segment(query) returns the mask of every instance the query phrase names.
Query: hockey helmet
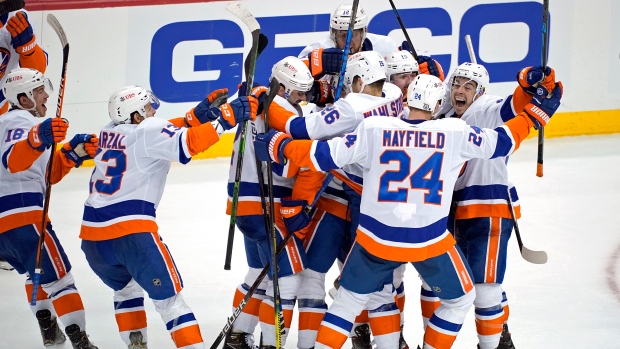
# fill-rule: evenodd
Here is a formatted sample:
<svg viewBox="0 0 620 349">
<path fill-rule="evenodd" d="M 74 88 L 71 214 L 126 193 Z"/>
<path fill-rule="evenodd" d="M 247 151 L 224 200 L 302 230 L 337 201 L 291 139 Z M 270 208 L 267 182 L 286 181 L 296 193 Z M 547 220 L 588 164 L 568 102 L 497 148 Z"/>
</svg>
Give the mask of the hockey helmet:
<svg viewBox="0 0 620 349">
<path fill-rule="evenodd" d="M 422 74 L 417 76 L 411 83 L 408 88 L 407 103 L 409 107 L 419 109 L 433 113 L 438 102 L 440 106 L 444 103 L 445 84 L 437 77 L 429 74 Z"/>
<path fill-rule="evenodd" d="M 131 115 L 135 112 L 138 112 L 142 117 L 146 117 L 146 105 L 150 104 L 154 109 L 158 109 L 160 105 L 159 99 L 150 91 L 143 88 L 143 87 L 133 85 L 121 88 L 109 97 L 108 107 L 109 115 L 112 121 L 116 124 L 132 124 L 132 119 Z"/>
</svg>

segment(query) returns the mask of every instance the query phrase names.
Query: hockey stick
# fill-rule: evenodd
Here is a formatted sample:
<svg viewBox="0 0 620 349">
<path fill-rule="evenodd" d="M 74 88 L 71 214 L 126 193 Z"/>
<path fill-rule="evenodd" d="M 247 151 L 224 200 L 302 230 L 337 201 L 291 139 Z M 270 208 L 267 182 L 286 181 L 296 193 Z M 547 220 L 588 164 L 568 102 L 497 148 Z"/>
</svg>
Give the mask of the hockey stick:
<svg viewBox="0 0 620 349">
<path fill-rule="evenodd" d="M 548 257 L 546 251 L 535 251 L 531 250 L 524 246 L 521 237 L 516 217 L 512 203 L 512 198 L 510 192 L 510 188 L 508 188 L 508 203 L 514 227 L 515 234 L 518 242 L 518 244 L 522 257 L 527 261 L 534 264 L 546 264 Z"/>
<path fill-rule="evenodd" d="M 343 52 L 343 60 L 339 77 L 336 91 L 334 95 L 334 100 L 337 101 L 340 97 L 344 80 L 350 47 L 353 31 L 355 21 L 358 7 L 359 3 L 359 0 L 353 0 L 352 11 L 344 49 Z"/>
<path fill-rule="evenodd" d="M 271 162 L 267 160 L 267 181 L 269 201 L 269 237 L 271 240 L 272 251 L 271 256 L 274 308 L 275 321 L 276 349 L 282 348 L 282 336 L 285 332 L 283 315 L 280 296 L 279 295 L 278 270 L 277 263 L 276 250 L 277 242 L 275 216 L 275 209 L 273 187 L 273 176 Z M 265 131 L 269 130 L 268 114 L 270 105 L 280 89 L 280 82 L 273 76 L 270 81 L 268 95 L 264 102 L 264 113 Z M 289 232 L 289 236 L 294 235 Z M 261 172 L 258 176 L 262 176 Z"/>
<path fill-rule="evenodd" d="M 406 39 L 406 40 L 411 48 L 411 52 L 415 60 L 418 61 L 418 56 L 410 38 L 402 20 L 392 0 L 389 0 L 390 3 L 401 28 Z"/>
<path fill-rule="evenodd" d="M 466 36 L 465 34 L 465 39 L 469 54 L 471 63 L 477 64 L 477 61 L 474 50 L 473 49 L 473 45 L 471 39 L 471 37 L 468 33 Z"/>
<path fill-rule="evenodd" d="M 260 31 L 260 25 L 249 11 L 238 2 L 233 2 L 225 6 L 227 10 L 244 22 L 252 34 L 252 45 L 249 53 L 244 63 L 244 69 L 246 73 L 247 89 L 247 93 L 251 93 L 259 43 Z M 239 147 L 237 154 L 237 163 L 233 191 L 231 212 L 229 224 L 229 229 L 224 269 L 229 271 L 231 268 L 232 250 L 233 246 L 237 208 L 245 148 L 247 136 L 248 121 L 243 121 L 240 126 Z"/>
<path fill-rule="evenodd" d="M 41 263 L 42 265 L 42 252 L 44 245 L 44 241 L 46 233 L 47 219 L 52 185 L 51 180 L 51 176 L 53 165 L 54 153 L 56 149 L 56 142 L 52 142 L 51 153 L 47 166 L 46 183 L 46 188 L 41 226 L 36 258 L 34 274 L 32 278 L 33 284 L 33 288 L 30 305 L 36 305 L 36 301 L 38 292 L 38 287 L 40 284 L 40 276 L 42 272 Z M 63 67 L 61 73 L 61 78 L 58 95 L 56 118 L 61 118 L 64 97 L 69 49 L 69 44 L 63 29 L 56 17 L 52 14 L 47 14 L 47 23 L 52 27 L 58 36 L 63 47 Z"/>
<path fill-rule="evenodd" d="M 547 65 L 548 36 L 549 16 L 549 0 L 543 0 L 542 28 L 542 69 L 544 75 Z M 538 132 L 538 141 L 537 164 L 537 169 L 536 176 L 541 177 L 543 176 L 543 164 L 544 142 L 544 127 L 540 125 Z"/>
<path fill-rule="evenodd" d="M 241 313 L 267 274 L 270 268 L 270 262 L 268 262 L 257 277 L 255 281 L 248 290 L 246 294 L 237 307 L 233 310 L 233 314 L 228 318 L 226 324 L 210 347 L 212 349 L 217 349 L 221 342 L 232 328 L 234 323 Z M 330 180 L 325 180 L 316 195 L 309 209 L 312 210 L 327 187 L 334 175 L 329 172 L 327 176 Z M 276 254 L 276 258 L 278 257 L 292 238 L 293 234 L 289 234 L 285 238 L 279 245 Z"/>
</svg>

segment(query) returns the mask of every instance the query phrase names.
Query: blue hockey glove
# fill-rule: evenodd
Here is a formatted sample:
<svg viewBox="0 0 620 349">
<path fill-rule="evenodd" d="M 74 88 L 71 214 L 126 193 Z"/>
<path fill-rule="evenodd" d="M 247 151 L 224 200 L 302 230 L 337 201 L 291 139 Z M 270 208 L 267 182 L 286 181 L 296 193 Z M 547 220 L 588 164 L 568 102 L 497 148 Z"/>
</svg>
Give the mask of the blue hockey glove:
<svg viewBox="0 0 620 349">
<path fill-rule="evenodd" d="M 284 148 L 292 139 L 290 135 L 271 129 L 266 133 L 262 133 L 257 135 L 254 141 L 254 146 L 257 157 L 262 161 L 274 161 L 279 164 L 284 164 L 286 160 L 284 156 Z"/>
<path fill-rule="evenodd" d="M 303 240 L 308 230 L 311 219 L 308 213 L 305 209 L 308 204 L 306 200 L 290 200 L 290 198 L 283 198 L 281 202 L 280 212 L 289 233 L 295 233 L 296 236 Z"/>
<path fill-rule="evenodd" d="M 258 105 L 257 99 L 251 96 L 242 96 L 229 103 L 224 104 L 219 108 L 221 112 L 221 116 L 218 120 L 224 129 L 228 130 L 236 126 L 237 124 L 247 120 L 255 121 Z"/>
<path fill-rule="evenodd" d="M 309 63 L 309 69 L 312 75 L 316 80 L 327 74 L 339 74 L 342 67 L 343 59 L 343 50 L 336 48 L 316 48 L 308 55 Z"/>
<path fill-rule="evenodd" d="M 76 134 L 68 143 L 64 144 L 61 150 L 67 158 L 76 163 L 75 167 L 80 167 L 84 160 L 88 160 L 94 158 L 95 155 L 98 148 L 98 138 L 93 134 Z"/>
<path fill-rule="evenodd" d="M 197 106 L 186 113 L 185 118 L 187 126 L 191 127 L 198 126 L 207 122 L 216 120 L 222 115 L 219 107 L 227 101 L 228 97 L 228 91 L 225 87 L 224 89 L 219 89 L 212 92 L 201 102 Z"/>
<path fill-rule="evenodd" d="M 557 82 L 557 84 L 550 96 L 547 95 L 547 91 L 543 89 L 537 89 L 537 94 L 534 95 L 530 103 L 525 106 L 525 111 L 533 122 L 536 129 L 546 125 L 555 112 L 560 106 L 563 93 L 563 86 L 561 82 Z"/>
</svg>

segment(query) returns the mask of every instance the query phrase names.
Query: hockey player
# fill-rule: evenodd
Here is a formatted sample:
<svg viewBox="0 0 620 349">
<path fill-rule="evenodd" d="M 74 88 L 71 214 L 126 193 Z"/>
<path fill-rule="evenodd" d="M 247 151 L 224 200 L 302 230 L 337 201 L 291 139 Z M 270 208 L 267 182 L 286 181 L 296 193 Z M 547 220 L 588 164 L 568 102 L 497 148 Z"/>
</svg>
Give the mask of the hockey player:
<svg viewBox="0 0 620 349">
<path fill-rule="evenodd" d="M 66 339 L 59 327 L 58 320 L 66 326 L 65 330 L 74 348 L 97 348 L 87 339 L 84 307 L 71 272 L 71 265 L 49 220 L 45 232 L 41 232 L 44 194 L 47 186 L 57 183 L 74 167 L 79 167 L 84 160 L 93 158 L 97 147 L 97 136 L 87 134 L 77 134 L 59 149 L 50 149 L 51 145 L 64 139 L 68 128 L 67 122 L 59 118 L 49 118 L 39 121 L 46 116 L 47 109 L 46 105 L 52 85 L 37 69 L 18 68 L 11 71 L 3 80 L 2 93 L 14 109 L 2 116 L 0 127 L 2 165 L 0 169 L 0 255 L 21 274 L 34 275 L 40 233 L 45 234 L 41 264 L 44 271 L 40 277 L 41 284 L 38 289 L 36 305 L 30 307 L 38 320 L 45 347 L 63 343 Z M 47 164 L 52 155 L 54 159 L 50 183 L 46 183 Z M 28 276 L 26 291 L 29 300 L 32 293 L 32 282 Z"/>
<path fill-rule="evenodd" d="M 47 58 L 45 53 L 38 43 L 31 24 L 28 19 L 28 12 L 23 9 L 24 5 L 24 0 L 8 0 L 0 3 L 0 32 L 4 39 L 0 45 L 0 82 L 0 89 L 2 86 L 4 74 L 18 67 L 35 69 L 44 74 L 47 66 Z M 0 96 L 0 116 L 8 110 L 10 105 L 7 101 L 6 96 Z"/>
<path fill-rule="evenodd" d="M 127 86 L 113 93 L 108 101 L 108 110 L 111 121 L 101 129 L 99 149 L 95 158 L 95 167 L 90 182 L 90 194 L 85 204 L 81 231 L 82 249 L 91 268 L 104 283 L 114 290 L 114 308 L 120 336 L 129 348 L 146 348 L 147 338 L 143 290 L 147 292 L 161 316 L 177 348 L 205 348 L 197 321 L 180 293 L 183 287 L 181 276 L 155 222 L 155 213 L 164 189 L 164 185 L 172 160 L 186 165 L 193 156 L 205 150 L 218 141 L 222 132 L 233 127 L 239 122 L 255 117 L 257 102 L 253 97 L 242 97 L 218 107 L 210 107 L 213 95 L 187 114 L 184 120 L 191 128 L 178 127 L 163 119 L 154 117 L 159 102 L 152 92 L 138 86 Z M 197 113 L 202 108 L 204 113 Z"/>
<path fill-rule="evenodd" d="M 300 298 L 300 329 L 298 348 L 311 348 L 326 307 L 324 285 L 325 274 L 333 264 L 337 256 L 343 260 L 350 248 L 355 232 L 346 230 L 348 226 L 354 227 L 358 215 L 353 202 L 359 201 L 360 176 L 354 171 L 346 172 L 336 172 L 336 179 L 331 183 L 318 203 L 316 212 L 306 237 L 306 248 L 308 260 L 308 268 L 304 273 L 304 291 Z M 309 114 L 304 117 L 291 117 L 282 121 L 281 126 L 275 128 L 285 131 L 297 139 L 329 139 L 352 131 L 366 117 L 373 115 L 382 115 L 388 117 L 400 117 L 402 113 L 402 92 L 395 86 L 386 82 L 386 65 L 381 55 L 373 51 L 359 52 L 349 58 L 344 79 L 344 89 L 348 92 L 346 96 L 321 112 Z M 367 315 L 360 318 L 352 332 L 352 341 L 355 348 L 370 348 L 370 331 L 367 323 L 369 320 Z M 378 324 L 386 317 L 398 316 L 393 309 L 381 309 L 370 314 L 370 323 Z M 376 337 L 377 342 L 383 340 Z"/>
<path fill-rule="evenodd" d="M 243 283 L 237 289 L 233 303 L 233 309 L 237 307 L 249 288 L 253 284 L 261 270 L 270 260 L 271 247 L 264 221 L 265 217 L 262 210 L 258 179 L 257 169 L 252 142 L 247 142 L 245 149 L 236 218 L 237 227 L 243 233 L 249 270 Z M 268 116 L 270 127 L 280 130 L 288 118 L 302 116 L 299 103 L 306 100 L 306 94 L 319 91 L 310 92 L 315 82 L 304 62 L 298 58 L 289 56 L 282 59 L 273 66 L 271 76 L 280 82 L 280 88 L 269 108 Z M 250 348 L 253 342 L 252 334 L 259 320 L 262 333 L 261 347 L 266 348 L 273 347 L 276 343 L 274 323 L 273 282 L 265 279 L 236 320 L 225 340 L 225 348 Z M 320 186 L 324 176 L 320 174 L 318 180 L 312 178 L 318 175 L 313 171 L 301 171 L 297 166 L 273 166 L 273 184 L 276 215 L 275 219 L 278 244 L 290 233 L 279 215 L 280 206 L 294 208 L 302 201 L 304 206 L 313 201 L 314 195 Z M 291 323 L 293 309 L 300 290 L 302 270 L 306 268 L 306 258 L 302 238 L 295 236 L 278 258 L 278 273 L 279 289 L 284 319 L 285 335 L 281 338 L 284 345 Z M 229 214 L 231 208 L 233 185 L 238 158 L 236 150 L 233 154 L 229 176 Z M 250 124 L 252 134 L 265 131 L 264 116 Z M 257 87 L 251 92 L 262 100 L 266 91 L 265 87 Z M 234 149 L 238 149 L 239 140 L 237 132 Z M 311 187 L 300 187 L 299 183 L 309 183 Z M 240 94 L 246 93 L 242 87 Z"/>
<path fill-rule="evenodd" d="M 509 349 L 514 348 L 507 326 L 508 308 L 505 294 L 501 286 L 506 270 L 507 246 L 513 227 L 510 209 L 507 203 L 509 199 L 508 190 L 510 190 L 516 215 L 520 217 L 520 207 L 516 190 L 508 179 L 507 158 L 488 159 L 473 159 L 467 162 L 462 174 L 456 182 L 454 200 L 456 206 L 454 230 L 455 238 L 472 269 L 477 295 L 474 303 L 477 329 L 480 349 Z M 519 84 L 514 93 L 506 98 L 488 94 L 489 76 L 486 69 L 480 64 L 463 63 L 455 71 L 449 80 L 450 92 L 450 102 L 446 116 L 459 118 L 470 125 L 476 125 L 480 127 L 493 128 L 500 126 L 515 116 L 517 110 L 521 110 L 537 89 L 531 86 L 541 81 L 541 87 L 550 92 L 555 89 L 555 73 L 550 67 L 544 75 L 541 68 L 527 67 L 520 72 L 518 78 Z M 426 294 L 430 296 L 430 290 L 426 290 Z"/>
<path fill-rule="evenodd" d="M 432 111 L 437 110 L 444 88 L 440 79 L 426 75 L 419 75 L 410 86 L 408 100 L 410 110 L 409 119 L 373 117 L 366 119 L 355 131 L 342 137 L 326 141 L 292 141 L 289 135 L 272 131 L 258 136 L 255 145 L 260 158 L 283 163 L 287 160 L 297 165 L 325 171 L 351 164 L 362 165 L 365 182 L 362 194 L 361 212 L 356 240 L 343 269 L 340 288 L 322 323 L 315 348 L 340 348 L 344 343 L 355 316 L 370 304 L 381 305 L 380 294 L 392 282 L 393 270 L 403 263 L 411 261 L 425 282 L 442 298 L 442 305 L 436 310 L 425 331 L 424 348 L 450 348 L 475 297 L 471 271 L 453 237 L 446 229 L 452 193 L 459 170 L 464 162 L 472 158 L 494 158 L 508 155 L 516 149 L 534 124 L 545 125 L 559 106 L 562 93 L 561 83 L 554 89 L 550 98 L 545 98 L 547 94 L 535 96 L 521 113 L 503 126 L 493 129 L 480 129 L 457 119 L 431 120 Z M 398 347 L 397 335 L 390 344 L 386 348 Z"/>
<path fill-rule="evenodd" d="M 0 33 L 5 32 L 4 35 L 7 39 L 0 43 L 0 89 L 4 85 L 4 74 L 18 67 L 32 68 L 37 70 L 44 74 L 47 66 L 47 59 L 43 50 L 36 42 L 33 30 L 28 20 L 27 11 L 23 10 L 24 4 L 24 0 L 9 0 L 0 2 Z M 0 116 L 8 111 L 10 105 L 5 96 L 0 96 Z M 9 270 L 13 270 L 12 266 L 0 257 L 0 269 Z"/>
</svg>

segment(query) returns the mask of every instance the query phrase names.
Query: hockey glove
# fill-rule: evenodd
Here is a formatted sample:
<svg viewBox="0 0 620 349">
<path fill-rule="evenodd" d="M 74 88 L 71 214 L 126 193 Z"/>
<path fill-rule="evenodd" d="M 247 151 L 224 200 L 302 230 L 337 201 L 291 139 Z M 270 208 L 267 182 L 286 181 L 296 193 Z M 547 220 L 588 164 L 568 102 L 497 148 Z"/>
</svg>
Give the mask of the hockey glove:
<svg viewBox="0 0 620 349">
<path fill-rule="evenodd" d="M 257 99 L 251 96 L 242 96 L 229 103 L 222 105 L 219 109 L 221 112 L 221 116 L 218 120 L 224 129 L 227 130 L 231 129 L 237 125 L 237 124 L 247 120 L 255 121 L 258 105 Z"/>
<path fill-rule="evenodd" d="M 308 230 L 308 227 L 311 221 L 310 217 L 305 208 L 308 205 L 306 200 L 290 200 L 290 197 L 281 200 L 280 212 L 284 221 L 285 225 L 290 233 L 294 233 L 299 238 L 303 240 Z"/>
<path fill-rule="evenodd" d="M 64 144 L 61 150 L 67 158 L 76 163 L 75 168 L 81 166 L 82 162 L 85 160 L 93 159 L 96 154 L 98 147 L 98 138 L 93 134 L 76 134 L 68 143 Z"/>
<path fill-rule="evenodd" d="M 542 126 L 543 127 L 547 124 L 552 116 L 559 107 L 561 103 L 560 102 L 563 92 L 563 86 L 561 82 L 557 82 L 557 84 L 550 96 L 547 95 L 547 91 L 543 89 L 537 89 L 537 94 L 534 95 L 530 103 L 525 106 L 525 111 L 533 122 L 534 126 L 537 130 Z"/>
<path fill-rule="evenodd" d="M 224 89 L 219 89 L 212 92 L 208 95 L 206 99 L 201 102 L 194 108 L 185 114 L 185 120 L 188 127 L 198 126 L 207 122 L 217 120 L 221 114 L 219 107 L 227 101 L 228 95 L 228 91 L 225 87 Z"/>
<path fill-rule="evenodd" d="M 413 54 L 413 51 L 409 44 L 407 40 L 404 40 L 401 44 L 401 45 L 399 48 L 398 47 L 399 51 L 407 51 Z"/>
<path fill-rule="evenodd" d="M 23 12 L 18 12 L 8 20 L 6 25 L 7 29 L 11 35 L 11 45 L 19 55 L 30 55 L 36 46 L 35 37 L 32 27 L 28 21 L 27 15 Z"/>
<path fill-rule="evenodd" d="M 308 55 L 309 65 L 309 69 L 312 75 L 316 80 L 326 74 L 339 74 L 341 70 L 343 61 L 343 50 L 336 48 L 316 48 Z"/>
<path fill-rule="evenodd" d="M 250 95 L 254 97 L 258 100 L 258 104 L 257 115 L 261 115 L 263 110 L 263 103 L 267 95 L 268 88 L 261 85 L 257 85 L 252 88 Z M 247 96 L 247 82 L 244 81 L 239 85 L 238 96 Z"/>
<path fill-rule="evenodd" d="M 534 67 L 530 66 L 523 69 L 518 73 L 517 77 L 519 85 L 527 92 L 530 94 L 535 95 L 537 94 L 536 90 L 539 85 L 542 85 L 549 92 L 554 90 L 555 86 L 555 70 L 547 66 L 545 71 L 543 75 L 542 67 Z"/>
<path fill-rule="evenodd" d="M 284 164 L 286 160 L 284 156 L 284 148 L 293 138 L 289 135 L 272 129 L 265 133 L 261 133 L 257 135 L 254 141 L 255 152 L 260 161 L 274 161 L 279 164 Z"/>
<path fill-rule="evenodd" d="M 421 74 L 426 74 L 433 75 L 437 77 L 443 82 L 445 77 L 442 67 L 439 62 L 435 60 L 428 56 L 418 56 L 419 72 Z"/>
<path fill-rule="evenodd" d="M 49 118 L 31 128 L 28 135 L 28 141 L 31 147 L 39 151 L 43 151 L 54 143 L 64 140 L 68 128 L 68 124 L 64 119 L 58 118 Z"/>
<path fill-rule="evenodd" d="M 306 92 L 306 96 L 307 102 L 315 104 L 320 107 L 324 107 L 328 103 L 333 103 L 334 101 L 330 84 L 325 81 L 315 81 L 312 86 L 310 90 Z"/>
</svg>

